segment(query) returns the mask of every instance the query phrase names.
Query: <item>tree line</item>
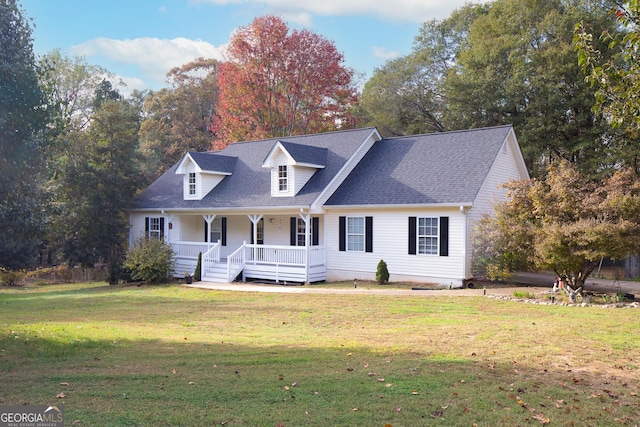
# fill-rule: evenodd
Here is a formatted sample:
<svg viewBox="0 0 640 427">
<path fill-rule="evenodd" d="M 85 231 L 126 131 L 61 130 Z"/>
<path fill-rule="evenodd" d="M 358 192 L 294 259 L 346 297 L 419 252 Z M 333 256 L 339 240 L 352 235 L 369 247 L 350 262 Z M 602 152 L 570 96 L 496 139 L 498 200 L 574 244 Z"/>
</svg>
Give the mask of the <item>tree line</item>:
<svg viewBox="0 0 640 427">
<path fill-rule="evenodd" d="M 629 39 L 637 5 L 603 0 L 498 0 L 480 5 L 466 4 L 445 19 L 423 22 L 410 54 L 387 62 L 359 90 L 356 73 L 344 65 L 344 58 L 331 40 L 307 30 L 292 30 L 283 19 L 270 15 L 259 17 L 233 34 L 225 62 L 202 57 L 167 73 L 167 87 L 156 91 L 135 91 L 126 98 L 111 72 L 55 50 L 38 59 L 33 55 L 30 23 L 16 0 L 0 0 L 0 202 L 0 266 L 12 269 L 30 267 L 41 263 L 89 265 L 102 261 L 109 265 L 110 281 L 117 282 L 127 241 L 128 220 L 126 208 L 137 193 L 188 152 L 218 149 L 236 141 L 301 134 L 372 125 L 388 136 L 445 131 L 513 123 L 532 177 L 545 179 L 553 162 L 567 162 L 593 183 L 610 177 L 615 170 L 627 167 L 638 173 L 637 125 L 615 115 L 615 111 L 626 111 L 624 97 L 614 109 L 611 93 L 624 94 L 612 77 L 610 86 L 599 85 L 615 65 L 624 74 L 635 39 Z"/>
</svg>

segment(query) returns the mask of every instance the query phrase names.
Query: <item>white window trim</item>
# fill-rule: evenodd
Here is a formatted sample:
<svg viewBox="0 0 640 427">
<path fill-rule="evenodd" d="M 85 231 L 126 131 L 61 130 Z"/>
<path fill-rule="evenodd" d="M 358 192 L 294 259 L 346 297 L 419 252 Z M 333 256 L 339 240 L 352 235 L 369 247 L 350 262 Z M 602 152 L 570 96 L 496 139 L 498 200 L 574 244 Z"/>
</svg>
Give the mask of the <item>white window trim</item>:
<svg viewBox="0 0 640 427">
<path fill-rule="evenodd" d="M 197 176 L 195 172 L 190 172 L 187 174 L 188 184 L 188 195 L 191 197 L 195 197 L 197 194 Z"/>
<path fill-rule="evenodd" d="M 147 239 L 155 239 L 160 240 L 163 234 L 163 231 L 160 224 L 161 224 L 160 217 L 148 217 L 149 221 L 149 225 L 147 233 Z"/>
<path fill-rule="evenodd" d="M 278 190 L 278 192 L 283 193 L 287 193 L 289 190 L 289 169 L 288 165 L 278 165 L 277 168 Z"/>
<path fill-rule="evenodd" d="M 345 247 L 346 251 L 351 252 L 365 252 L 366 244 L 366 221 L 364 216 L 350 217 L 346 217 L 345 232 L 345 240 L 346 238 Z M 350 220 L 361 220 L 362 233 L 356 233 L 350 232 Z M 355 242 L 353 242 L 349 237 L 356 237 L 361 236 L 360 242 L 357 242 L 359 247 L 361 244 L 361 248 L 353 248 Z"/>
<path fill-rule="evenodd" d="M 431 217 L 423 216 L 421 217 L 417 217 L 416 230 L 416 252 L 418 255 L 433 256 L 439 256 L 440 238 L 439 234 L 440 230 L 439 217 Z M 421 238 L 428 239 L 433 239 L 431 245 L 424 247 L 424 252 L 422 246 L 420 243 Z M 435 234 L 421 234 L 421 227 L 433 229 L 435 227 Z M 421 220 L 431 220 L 433 224 L 421 226 Z M 431 247 L 431 251 L 427 251 L 429 247 Z M 435 221 L 435 226 L 433 222 L 433 221 Z M 435 249 L 435 252 L 432 250 Z"/>
</svg>

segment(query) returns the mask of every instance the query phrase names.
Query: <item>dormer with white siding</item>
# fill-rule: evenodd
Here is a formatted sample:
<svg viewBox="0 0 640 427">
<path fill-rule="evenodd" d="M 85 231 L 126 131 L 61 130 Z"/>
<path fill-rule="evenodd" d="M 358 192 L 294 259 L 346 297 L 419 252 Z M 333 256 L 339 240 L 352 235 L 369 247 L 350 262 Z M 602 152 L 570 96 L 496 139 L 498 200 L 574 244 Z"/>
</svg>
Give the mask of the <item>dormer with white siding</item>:
<svg viewBox="0 0 640 427">
<path fill-rule="evenodd" d="M 322 169 L 326 167 L 327 149 L 323 148 L 280 141 L 277 141 L 272 148 L 263 162 L 262 167 L 267 168 L 271 170 L 271 197 L 293 197 L 301 190 L 318 169 Z"/>
<path fill-rule="evenodd" d="M 210 153 L 189 152 L 184 157 L 178 166 L 175 173 L 179 175 L 183 175 L 183 200 L 201 200 L 227 176 L 232 174 L 237 158 Z"/>
</svg>

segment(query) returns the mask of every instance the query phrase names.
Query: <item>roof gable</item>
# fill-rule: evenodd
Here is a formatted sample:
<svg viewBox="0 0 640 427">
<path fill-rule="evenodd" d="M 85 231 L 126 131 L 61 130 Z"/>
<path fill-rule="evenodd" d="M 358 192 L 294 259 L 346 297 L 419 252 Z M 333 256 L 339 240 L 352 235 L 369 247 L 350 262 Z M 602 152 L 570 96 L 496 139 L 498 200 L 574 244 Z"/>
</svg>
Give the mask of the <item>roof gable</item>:
<svg viewBox="0 0 640 427">
<path fill-rule="evenodd" d="M 305 166 L 319 169 L 326 167 L 327 152 L 327 148 L 307 145 L 289 142 L 279 140 L 276 142 L 263 162 L 263 167 L 268 168 L 273 167 L 273 160 L 278 152 L 283 152 L 290 161 L 290 164 L 297 166 Z"/>
<path fill-rule="evenodd" d="M 211 173 L 225 175 L 231 175 L 235 166 L 237 158 L 218 154 L 211 152 L 188 152 L 179 163 L 175 173 L 178 174 L 185 174 L 189 164 L 193 164 L 195 168 L 195 172 L 202 173 Z"/>
</svg>

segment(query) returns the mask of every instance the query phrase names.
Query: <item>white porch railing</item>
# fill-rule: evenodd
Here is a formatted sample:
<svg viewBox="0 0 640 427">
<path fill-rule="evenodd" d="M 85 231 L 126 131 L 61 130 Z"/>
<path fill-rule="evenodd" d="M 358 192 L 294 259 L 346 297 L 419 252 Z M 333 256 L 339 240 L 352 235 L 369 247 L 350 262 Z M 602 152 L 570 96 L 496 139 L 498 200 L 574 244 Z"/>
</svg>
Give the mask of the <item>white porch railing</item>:
<svg viewBox="0 0 640 427">
<path fill-rule="evenodd" d="M 232 282 L 240 273 L 244 267 L 246 261 L 245 250 L 246 244 L 244 244 L 227 257 L 227 278 L 228 282 Z"/>
<path fill-rule="evenodd" d="M 212 247 L 202 255 L 202 265 L 201 267 L 203 276 L 212 269 L 214 265 L 220 262 L 220 253 L 221 243 L 219 239 L 218 242 Z"/>
<path fill-rule="evenodd" d="M 197 260 L 198 254 L 207 252 L 214 247 L 218 243 L 210 242 L 199 242 L 177 241 L 172 241 L 170 243 L 174 252 L 177 257 L 184 258 L 192 258 Z"/>
<path fill-rule="evenodd" d="M 203 261 L 205 252 L 206 253 L 215 247 L 216 243 L 206 242 L 196 242 L 174 241 L 169 243 L 171 244 L 174 254 L 174 277 L 183 277 L 189 274 L 194 274 L 199 253 L 203 253 Z"/>
<path fill-rule="evenodd" d="M 248 277 L 279 281 L 299 282 L 324 280 L 326 272 L 325 267 L 326 261 L 325 248 L 321 246 L 302 247 L 296 246 L 248 244 L 244 243 L 235 251 L 223 259 L 221 253 L 221 242 L 215 243 L 193 242 L 172 242 L 177 260 L 186 258 L 196 260 L 199 252 L 203 252 L 202 261 L 202 276 L 213 278 L 210 273 L 216 270 L 219 278 L 230 283 L 244 270 Z M 221 278 L 226 275 L 225 279 Z"/>
</svg>

